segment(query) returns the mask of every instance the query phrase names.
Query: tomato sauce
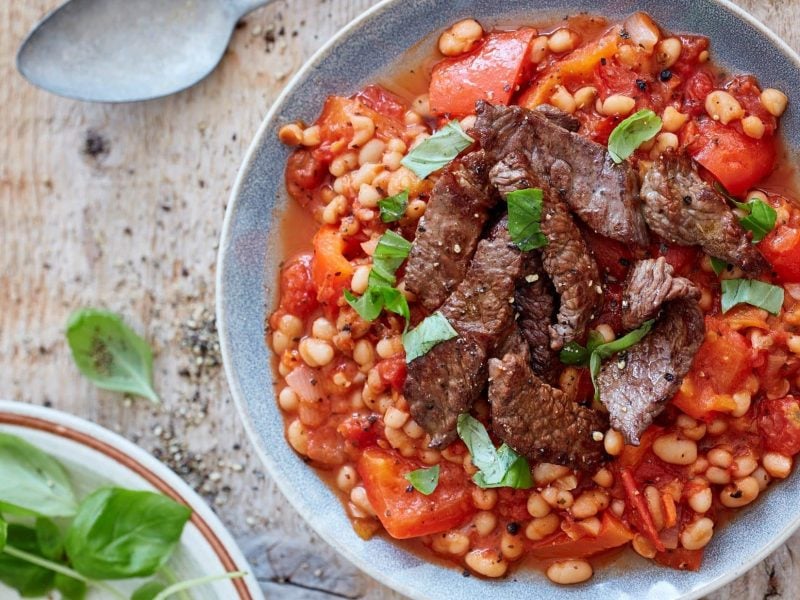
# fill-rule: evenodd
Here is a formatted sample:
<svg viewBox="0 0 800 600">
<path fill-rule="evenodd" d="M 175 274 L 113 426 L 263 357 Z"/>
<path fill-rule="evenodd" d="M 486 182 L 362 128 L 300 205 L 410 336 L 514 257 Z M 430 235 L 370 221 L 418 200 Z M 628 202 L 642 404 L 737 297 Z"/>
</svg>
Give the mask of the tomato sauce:
<svg viewBox="0 0 800 600">
<path fill-rule="evenodd" d="M 652 32 L 648 16 L 635 15 L 619 25 L 586 14 L 552 24 L 507 24 L 483 35 L 468 53 L 442 58 L 425 39 L 409 53 L 415 58 L 349 98 L 329 98 L 320 120 L 304 129 L 313 142 L 296 148 L 287 166 L 287 188 L 292 198 L 281 216 L 283 263 L 276 308 L 267 325 L 267 340 L 276 352 L 274 367 L 289 442 L 340 496 L 359 536 L 388 535 L 409 550 L 491 578 L 523 565 L 545 569 L 561 559 L 591 559 L 595 567 L 619 558 L 626 547 L 673 569 L 701 569 L 703 550 L 715 530 L 777 480 L 787 477 L 800 447 L 800 303 L 800 189 L 790 155 L 779 140 L 779 119 L 762 104 L 760 83 L 751 76 L 727 76 L 709 60 L 710 41 L 701 35 Z M 772 266 L 758 278 L 784 287 L 785 300 L 778 316 L 745 304 L 721 314 L 719 280 L 743 277 L 730 266 L 718 276 L 702 250 L 668 244 L 654 236 L 649 248 L 636 248 L 611 241 L 579 224 L 604 277 L 605 303 L 591 326 L 607 326 L 621 336 L 621 285 L 635 260 L 663 255 L 678 275 L 688 277 L 704 292 L 699 303 L 706 316 L 706 339 L 674 399 L 643 436 L 640 447 L 623 446 L 597 474 L 575 473 L 564 467 L 532 464 L 533 489 L 480 489 L 470 478 L 477 470 L 461 440 L 440 451 L 427 448 L 428 435 L 412 420 L 402 392 L 406 369 L 401 339 L 405 321 L 388 311 L 367 323 L 341 298 L 369 269 L 377 240 L 386 229 L 375 199 L 409 189 L 407 213 L 392 227 L 410 241 L 429 198 L 432 181 L 420 181 L 398 163 L 403 154 L 454 115 L 469 121 L 469 106 L 481 97 L 528 107 L 562 98 L 581 123 L 580 133 L 602 144 L 624 117 L 604 109 L 606 100 L 620 95 L 664 117 L 664 136 L 641 145 L 630 161 L 641 166 L 669 149 L 690 154 L 710 181 L 718 182 L 739 199 L 760 198 L 776 210 L 777 225 L 757 246 Z M 747 115 L 758 117 L 764 134 L 754 138 L 739 119 L 725 124 L 710 115 L 706 100 L 714 90 L 730 93 Z M 590 400 L 593 389 L 587 370 L 567 367 L 559 383 L 575 400 Z M 410 472 L 438 466 L 440 483 L 429 496 L 417 491 L 406 478 Z M 669 437 L 692 444 L 694 456 L 683 465 L 665 460 L 662 448 Z M 547 46 L 563 28 L 571 31 L 572 48 L 559 52 Z M 485 423 L 489 405 L 481 400 L 472 413 Z M 680 56 L 669 59 L 667 39 L 680 41 Z M 366 116 L 374 129 L 364 141 L 358 136 Z M 668 107 L 681 116 L 667 123 Z M 466 75 L 474 76 L 468 88 L 459 83 Z M 420 312 L 410 297 L 412 316 Z M 583 510 L 591 498 L 596 510 Z"/>
</svg>

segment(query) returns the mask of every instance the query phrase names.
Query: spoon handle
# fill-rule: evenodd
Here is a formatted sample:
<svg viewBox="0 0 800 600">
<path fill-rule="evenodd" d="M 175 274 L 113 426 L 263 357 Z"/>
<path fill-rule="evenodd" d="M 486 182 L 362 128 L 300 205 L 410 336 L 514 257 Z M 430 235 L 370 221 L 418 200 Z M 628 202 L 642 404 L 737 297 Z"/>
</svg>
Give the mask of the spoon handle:
<svg viewBox="0 0 800 600">
<path fill-rule="evenodd" d="M 268 4 L 274 0 L 230 0 L 230 4 L 232 8 L 238 15 L 240 17 L 244 16 L 255 9 Z"/>
</svg>

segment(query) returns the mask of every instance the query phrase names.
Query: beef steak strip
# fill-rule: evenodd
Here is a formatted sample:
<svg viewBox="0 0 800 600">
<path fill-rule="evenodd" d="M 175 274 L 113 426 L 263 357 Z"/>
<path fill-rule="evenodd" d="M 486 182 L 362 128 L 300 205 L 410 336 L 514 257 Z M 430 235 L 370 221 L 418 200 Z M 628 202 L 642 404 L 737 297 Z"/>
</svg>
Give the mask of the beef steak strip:
<svg viewBox="0 0 800 600">
<path fill-rule="evenodd" d="M 516 106 L 495 106 L 480 100 L 476 105 L 477 121 L 473 130 L 491 163 L 496 163 L 512 152 L 522 152 L 526 154 L 537 180 L 550 183 L 572 210 L 590 227 L 604 236 L 629 244 L 646 245 L 648 240 L 647 229 L 640 210 L 638 195 L 638 180 L 635 172 L 628 162 L 614 163 L 605 147 L 559 125 L 565 119 L 555 120 L 553 116 L 554 107 L 532 111 Z"/>
<path fill-rule="evenodd" d="M 641 194 L 645 219 L 652 230 L 670 242 L 682 245 L 700 245 L 706 253 L 740 267 L 746 271 L 758 271 L 767 267 L 766 261 L 752 244 L 723 196 L 701 178 L 691 158 L 670 153 L 657 159 L 643 176 Z"/>
<path fill-rule="evenodd" d="M 562 390 L 549 386 L 533 372 L 529 361 L 527 348 L 522 345 L 504 355 L 502 359 L 493 358 L 489 362 L 490 387 L 489 388 L 493 432 L 516 451 L 534 462 L 548 462 L 585 470 L 590 470 L 598 465 L 604 458 L 602 441 L 595 441 L 593 432 L 605 432 L 609 426 L 605 415 L 570 401 Z"/>
<path fill-rule="evenodd" d="M 468 411 L 485 388 L 487 380 L 487 361 L 514 328 L 513 301 L 516 282 L 522 273 L 523 264 L 522 253 L 512 244 L 508 234 L 507 221 L 504 217 L 492 229 L 489 236 L 480 242 L 464 278 L 441 308 L 441 312 L 460 336 L 434 346 L 429 352 L 410 363 L 404 387 L 404 393 L 415 421 L 432 436 L 431 447 L 444 447 L 455 439 L 457 416 Z"/>
<path fill-rule="evenodd" d="M 703 313 L 694 299 L 679 299 L 666 304 L 663 314 L 649 334 L 625 353 L 616 356 L 604 364 L 596 379 L 601 401 L 608 409 L 612 426 L 623 434 L 628 444 L 638 445 L 640 436 L 663 409 L 666 402 L 674 395 L 691 366 L 695 355 L 703 341 L 705 332 Z"/>
<path fill-rule="evenodd" d="M 529 252 L 524 255 L 523 275 L 517 283 L 514 304 L 517 315 L 517 325 L 529 348 L 531 355 L 531 366 L 536 374 L 550 383 L 558 370 L 557 356 L 550 347 L 549 328 L 555 317 L 555 291 L 543 269 L 541 257 L 538 252 Z"/>
<path fill-rule="evenodd" d="M 548 244 L 542 248 L 543 265 L 561 299 L 555 323 L 550 326 L 551 349 L 560 350 L 565 344 L 582 337 L 587 324 L 602 304 L 602 293 L 598 267 L 568 209 L 546 182 L 540 180 L 530 165 L 527 156 L 521 152 L 511 152 L 491 168 L 490 179 L 504 197 L 514 190 L 538 187 L 543 190 L 543 201 L 541 221 L 541 230 L 548 239 Z"/>
<path fill-rule="evenodd" d="M 419 302 L 430 312 L 439 308 L 463 278 L 489 216 L 489 211 L 497 203 L 498 197 L 490 191 L 488 185 L 488 167 L 482 151 L 476 151 L 450 164 L 443 172 L 434 187 L 424 215 L 420 220 L 406 266 L 404 280 L 406 288 L 417 296 Z"/>
<path fill-rule="evenodd" d="M 636 263 L 629 273 L 625 283 L 622 302 L 622 325 L 625 330 L 636 329 L 646 321 L 656 317 L 662 305 L 666 302 L 682 298 L 688 298 L 696 300 L 700 298 L 700 291 L 689 279 L 673 276 L 673 268 L 663 257 L 643 260 Z"/>
</svg>

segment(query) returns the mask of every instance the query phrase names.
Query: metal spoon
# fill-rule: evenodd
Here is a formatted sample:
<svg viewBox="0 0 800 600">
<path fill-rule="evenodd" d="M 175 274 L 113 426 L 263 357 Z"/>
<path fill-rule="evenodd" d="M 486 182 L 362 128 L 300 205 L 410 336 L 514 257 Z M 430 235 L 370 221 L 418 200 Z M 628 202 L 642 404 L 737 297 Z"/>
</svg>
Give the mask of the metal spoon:
<svg viewBox="0 0 800 600">
<path fill-rule="evenodd" d="M 267 4 L 272 0 L 70 0 L 42 20 L 24 41 L 17 55 L 17 69 L 32 83 L 55 94 L 81 100 L 104 102 L 124 102 L 156 98 L 180 91 L 203 79 L 216 67 L 224 53 L 236 22 L 255 8 Z"/>
</svg>

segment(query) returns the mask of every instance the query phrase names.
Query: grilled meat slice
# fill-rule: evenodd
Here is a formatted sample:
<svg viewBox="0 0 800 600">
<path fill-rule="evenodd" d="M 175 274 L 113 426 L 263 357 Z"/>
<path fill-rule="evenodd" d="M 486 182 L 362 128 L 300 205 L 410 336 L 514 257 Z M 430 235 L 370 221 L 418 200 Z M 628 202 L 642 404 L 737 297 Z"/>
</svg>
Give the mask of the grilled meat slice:
<svg viewBox="0 0 800 600">
<path fill-rule="evenodd" d="M 696 300 L 700 299 L 700 290 L 688 279 L 674 276 L 672 267 L 663 256 L 656 259 L 648 259 L 637 262 L 628 275 L 623 293 L 622 310 L 622 325 L 625 330 L 631 330 L 638 327 L 646 321 L 657 316 L 662 305 L 666 302 L 682 298 L 688 298 Z"/>
</svg>

